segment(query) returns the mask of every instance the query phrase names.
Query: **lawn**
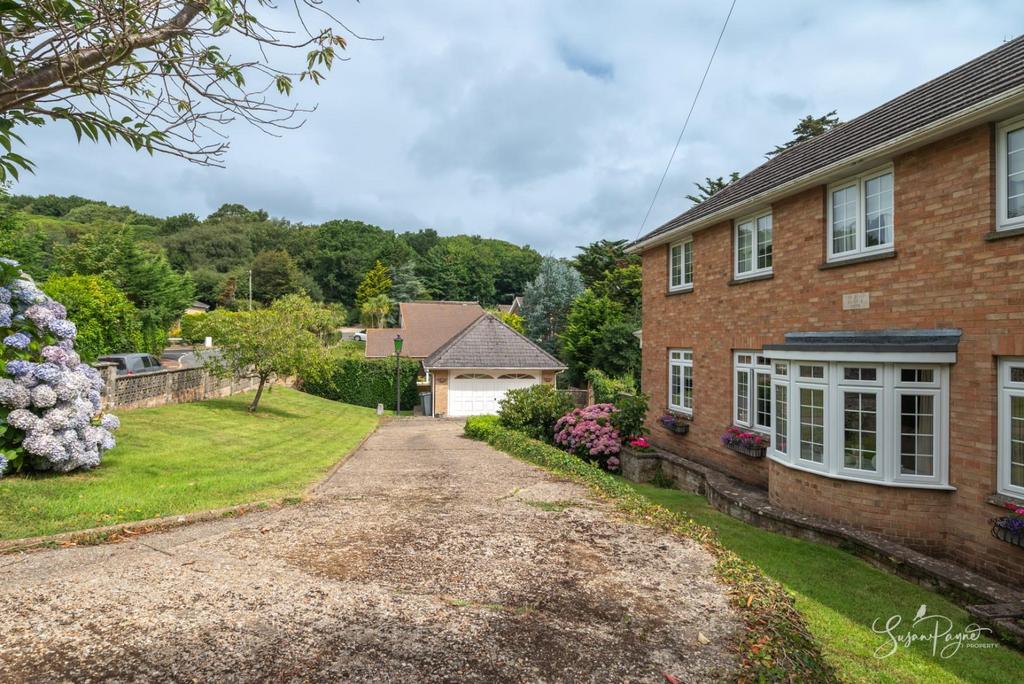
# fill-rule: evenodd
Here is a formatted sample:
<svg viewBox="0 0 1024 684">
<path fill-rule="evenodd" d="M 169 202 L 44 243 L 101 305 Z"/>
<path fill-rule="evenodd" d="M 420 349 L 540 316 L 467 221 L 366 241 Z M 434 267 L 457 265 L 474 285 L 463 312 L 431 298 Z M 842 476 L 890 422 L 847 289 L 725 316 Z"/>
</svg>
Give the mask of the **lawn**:
<svg viewBox="0 0 1024 684">
<path fill-rule="evenodd" d="M 92 471 L 66 475 L 10 476 L 0 480 L 0 539 L 31 537 L 176 514 L 220 508 L 238 504 L 299 495 L 372 431 L 378 420 L 373 409 L 340 404 L 279 386 L 263 396 L 257 414 L 246 412 L 249 394 L 202 402 L 120 412 L 122 426 L 117 435 L 118 445 L 104 456 L 101 466 Z"/>
<path fill-rule="evenodd" d="M 893 614 L 901 614 L 905 626 L 914 617 L 922 604 L 927 606 L 927 614 L 946 616 L 954 622 L 954 634 L 972 621 L 967 613 L 938 594 L 877 569 L 850 554 L 832 547 L 803 541 L 753 527 L 711 508 L 703 497 L 675 490 L 635 484 L 631 485 L 650 500 L 716 530 L 723 544 L 783 584 L 796 598 L 797 606 L 822 645 L 825 656 L 837 669 L 843 682 L 1003 682 L 1024 680 L 1024 655 L 1002 646 L 983 648 L 962 648 L 949 658 L 932 657 L 930 646 L 921 642 L 881 660 L 872 656 L 876 648 L 886 642 L 886 636 L 872 633 L 872 622 L 877 619 L 882 623 Z"/>
</svg>

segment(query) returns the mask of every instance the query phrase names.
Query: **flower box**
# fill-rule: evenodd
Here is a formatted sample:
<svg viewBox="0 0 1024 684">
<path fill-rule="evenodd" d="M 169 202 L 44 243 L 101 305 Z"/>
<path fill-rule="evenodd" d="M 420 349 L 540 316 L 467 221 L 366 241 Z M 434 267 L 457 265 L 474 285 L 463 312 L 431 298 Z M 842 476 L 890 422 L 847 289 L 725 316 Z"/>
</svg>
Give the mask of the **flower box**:
<svg viewBox="0 0 1024 684">
<path fill-rule="evenodd" d="M 680 417 L 673 414 L 667 414 L 661 417 L 659 421 L 662 426 L 674 433 L 680 435 L 686 434 L 689 429 L 689 423 Z"/>
<path fill-rule="evenodd" d="M 766 456 L 767 449 L 763 446 L 757 447 L 752 447 L 735 444 L 725 444 L 730 450 L 750 458 L 762 458 Z"/>
<path fill-rule="evenodd" d="M 991 530 L 994 537 L 1004 542 L 1024 548 L 1024 531 L 1016 531 L 1002 527 L 998 523 L 994 522 Z"/>
</svg>

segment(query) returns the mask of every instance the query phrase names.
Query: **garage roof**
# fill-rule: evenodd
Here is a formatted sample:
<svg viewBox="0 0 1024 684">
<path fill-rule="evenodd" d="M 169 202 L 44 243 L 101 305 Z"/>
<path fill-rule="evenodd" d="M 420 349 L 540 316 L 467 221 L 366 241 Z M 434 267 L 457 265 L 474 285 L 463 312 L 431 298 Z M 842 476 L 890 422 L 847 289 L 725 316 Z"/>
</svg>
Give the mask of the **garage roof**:
<svg viewBox="0 0 1024 684">
<path fill-rule="evenodd" d="M 545 370 L 563 370 L 566 366 L 533 342 L 489 314 L 485 314 L 456 335 L 423 361 L 424 367 L 428 369 L 459 369 L 463 368 Z"/>
<path fill-rule="evenodd" d="M 478 303 L 461 301 L 416 301 L 399 303 L 400 327 L 372 329 L 367 330 L 366 357 L 389 357 L 394 355 L 393 341 L 396 334 L 402 334 L 404 345 L 402 355 L 411 358 L 426 358 L 485 312 Z"/>
</svg>

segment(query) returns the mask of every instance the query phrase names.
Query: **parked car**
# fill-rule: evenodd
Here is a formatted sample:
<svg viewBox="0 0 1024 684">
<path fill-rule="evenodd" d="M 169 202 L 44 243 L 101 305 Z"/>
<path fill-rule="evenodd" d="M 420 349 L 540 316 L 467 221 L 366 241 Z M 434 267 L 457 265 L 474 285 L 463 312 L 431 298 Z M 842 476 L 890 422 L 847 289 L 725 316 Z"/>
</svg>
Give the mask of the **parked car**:
<svg viewBox="0 0 1024 684">
<path fill-rule="evenodd" d="M 367 331 L 364 329 L 354 333 L 352 338 L 354 341 L 367 342 Z"/>
<path fill-rule="evenodd" d="M 197 351 L 190 349 L 182 349 L 168 349 L 164 351 L 161 357 L 161 363 L 165 368 L 178 369 L 198 368 L 204 366 L 212 358 L 220 359 L 222 355 L 220 351 L 216 349 L 201 349 Z"/>
<path fill-rule="evenodd" d="M 133 375 L 147 373 L 156 372 L 162 369 L 160 362 L 155 356 L 143 353 L 124 353 L 101 356 L 98 360 L 102 362 L 109 362 L 117 365 L 117 375 Z"/>
</svg>

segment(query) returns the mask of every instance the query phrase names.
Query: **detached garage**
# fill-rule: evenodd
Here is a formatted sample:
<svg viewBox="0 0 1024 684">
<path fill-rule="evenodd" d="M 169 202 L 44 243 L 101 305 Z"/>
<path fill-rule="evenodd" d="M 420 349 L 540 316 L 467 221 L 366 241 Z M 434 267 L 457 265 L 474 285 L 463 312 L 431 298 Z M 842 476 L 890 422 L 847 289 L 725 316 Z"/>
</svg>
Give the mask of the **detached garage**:
<svg viewBox="0 0 1024 684">
<path fill-rule="evenodd" d="M 434 415 L 457 417 L 497 413 L 500 401 L 508 390 L 527 387 L 537 384 L 553 384 L 557 373 L 566 368 L 563 364 L 530 340 L 486 313 L 431 354 L 423 363 L 430 376 Z"/>
</svg>

